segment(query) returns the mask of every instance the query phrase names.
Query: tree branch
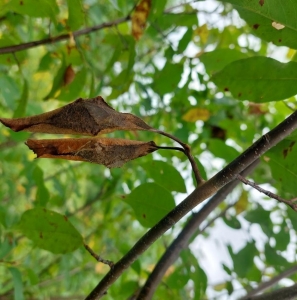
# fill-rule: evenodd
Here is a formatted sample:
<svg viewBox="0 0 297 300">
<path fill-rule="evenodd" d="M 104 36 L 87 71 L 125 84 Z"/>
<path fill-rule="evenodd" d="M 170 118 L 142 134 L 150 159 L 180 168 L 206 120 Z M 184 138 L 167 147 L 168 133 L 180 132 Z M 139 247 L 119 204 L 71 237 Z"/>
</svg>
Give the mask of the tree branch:
<svg viewBox="0 0 297 300">
<path fill-rule="evenodd" d="M 261 283 L 258 287 L 250 291 L 242 298 L 239 300 L 242 300 L 255 299 L 251 296 L 253 296 L 261 292 L 262 292 L 271 287 L 280 281 L 281 279 L 289 277 L 297 272 L 297 265 L 294 266 L 286 270 L 274 277 L 269 280 L 269 281 Z M 275 298 L 271 298 L 269 299 L 273 299 Z"/>
<path fill-rule="evenodd" d="M 263 136 L 231 163 L 209 180 L 196 188 L 187 198 L 178 205 L 144 235 L 131 249 L 122 259 L 120 259 L 98 284 L 91 293 L 87 296 L 87 300 L 99 298 L 105 294 L 107 290 L 128 267 L 162 235 L 190 211 L 200 203 L 213 195 L 224 186 L 236 178 L 236 175 L 240 173 L 267 151 L 294 131 L 297 127 L 297 112 L 295 112 L 272 130 Z"/>
<path fill-rule="evenodd" d="M 269 293 L 257 296 L 252 296 L 248 298 L 243 298 L 246 300 L 290 300 L 296 300 L 297 294 L 297 284 L 294 285 L 290 287 L 288 287 L 282 288 Z"/>
<path fill-rule="evenodd" d="M 237 175 L 237 178 L 242 182 L 245 184 L 250 186 L 262 193 L 263 193 L 269 197 L 277 200 L 280 202 L 284 203 L 291 207 L 294 211 L 297 211 L 297 203 L 295 203 L 297 199 L 297 198 L 295 198 L 288 200 L 284 199 L 277 195 L 269 191 L 262 188 L 255 183 L 251 181 L 248 180 L 240 175 Z"/>
<path fill-rule="evenodd" d="M 50 44 L 66 40 L 72 37 L 75 38 L 79 37 L 79 36 L 88 34 L 92 32 L 100 30 L 104 28 L 112 27 L 130 20 L 130 15 L 128 15 L 128 16 L 120 18 L 116 20 L 108 22 L 106 22 L 90 27 L 82 29 L 72 32 L 64 34 L 59 35 L 54 37 L 49 37 L 45 39 L 30 42 L 17 45 L 2 47 L 0 47 L 0 55 L 2 54 L 13 53 L 19 51 L 28 49 L 42 45 Z"/>
<path fill-rule="evenodd" d="M 187 248 L 192 237 L 195 233 L 201 224 L 218 205 L 225 200 L 226 196 L 231 193 L 234 188 L 238 185 L 239 181 L 235 179 L 220 190 L 203 206 L 199 212 L 193 214 L 193 215 L 189 221 L 177 237 L 166 250 L 162 257 L 158 262 L 138 295 L 137 300 L 144 300 L 151 299 L 157 287 L 161 281 L 168 268 L 176 261 L 180 254 L 183 249 Z M 245 169 L 241 174 L 246 175 L 253 171 L 258 164 L 260 160 L 256 160 L 256 161 Z"/>
<path fill-rule="evenodd" d="M 86 244 L 84 244 L 85 249 L 90 253 L 92 257 L 94 257 L 96 261 L 100 262 L 107 265 L 112 269 L 112 268 L 114 264 L 112 261 L 108 260 L 102 258 L 98 255 Z"/>
</svg>

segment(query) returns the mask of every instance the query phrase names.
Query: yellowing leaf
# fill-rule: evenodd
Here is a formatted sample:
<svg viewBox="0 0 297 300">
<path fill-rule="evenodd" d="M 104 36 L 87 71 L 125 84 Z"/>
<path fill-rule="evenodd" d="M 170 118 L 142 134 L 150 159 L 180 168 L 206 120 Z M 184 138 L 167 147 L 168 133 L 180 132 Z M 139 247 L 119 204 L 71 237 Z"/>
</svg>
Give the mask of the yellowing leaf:
<svg viewBox="0 0 297 300">
<path fill-rule="evenodd" d="M 195 122 L 199 120 L 206 121 L 208 120 L 210 116 L 210 112 L 208 110 L 199 108 L 192 108 L 194 109 L 190 109 L 187 113 L 183 115 L 182 119 L 188 122 Z"/>
<path fill-rule="evenodd" d="M 146 25 L 147 18 L 149 14 L 151 6 L 151 0 L 142 0 L 136 7 L 133 15 L 132 16 L 132 33 L 133 37 L 137 40 L 139 40 L 142 35 Z"/>
<path fill-rule="evenodd" d="M 234 205 L 236 212 L 237 215 L 244 211 L 246 211 L 248 203 L 248 195 L 246 191 L 244 190 L 243 190 L 239 198 L 239 199 L 235 205 Z"/>
<path fill-rule="evenodd" d="M 208 24 L 205 24 L 197 28 L 194 32 L 194 33 L 200 37 L 202 43 L 205 44 L 207 41 L 209 35 L 209 31 L 207 25 Z"/>
</svg>

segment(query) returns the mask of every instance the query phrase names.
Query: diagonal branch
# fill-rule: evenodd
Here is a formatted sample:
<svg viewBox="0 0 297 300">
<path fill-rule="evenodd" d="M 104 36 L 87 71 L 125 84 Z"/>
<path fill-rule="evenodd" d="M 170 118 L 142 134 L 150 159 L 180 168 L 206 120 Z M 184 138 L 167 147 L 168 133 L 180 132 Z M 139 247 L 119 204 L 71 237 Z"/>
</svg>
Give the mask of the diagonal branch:
<svg viewBox="0 0 297 300">
<path fill-rule="evenodd" d="M 250 291 L 242 298 L 239 300 L 244 300 L 253 299 L 253 295 L 254 296 L 259 293 L 264 291 L 269 288 L 273 286 L 277 283 L 282 279 L 287 278 L 291 276 L 297 272 L 297 265 L 294 265 L 294 266 L 286 270 L 274 277 L 269 280 L 270 281 L 263 282 L 256 288 Z M 269 299 L 273 299 L 275 298 L 271 298 Z"/>
<path fill-rule="evenodd" d="M 294 211 L 297 211 L 297 204 L 296 202 L 297 198 L 295 198 L 288 200 L 284 199 L 277 195 L 269 191 L 262 188 L 255 183 L 251 181 L 247 180 L 247 179 L 240 175 L 237 175 L 238 180 L 239 180 L 245 184 L 250 186 L 262 193 L 263 193 L 269 197 L 277 200 L 280 202 L 284 203 L 291 207 Z"/>
<path fill-rule="evenodd" d="M 70 38 L 76 38 L 82 35 L 85 35 L 90 33 L 96 31 L 100 30 L 104 28 L 112 27 L 130 20 L 130 15 L 128 15 L 128 16 L 120 18 L 116 20 L 108 22 L 106 22 L 90 27 L 89 27 L 72 32 L 64 34 L 59 35 L 54 37 L 49 37 L 41 40 L 35 41 L 30 42 L 17 45 L 2 47 L 0 47 L 0 54 L 12 53 L 23 50 L 29 49 L 40 45 L 44 45 L 58 42 L 69 39 Z"/>
<path fill-rule="evenodd" d="M 244 298 L 244 300 L 296 300 L 297 294 L 297 284 L 292 285 L 292 286 L 279 289 L 269 293 L 260 295 L 258 296 L 251 296 L 247 298 Z"/>
<path fill-rule="evenodd" d="M 177 260 L 182 250 L 188 247 L 190 241 L 192 237 L 195 233 L 201 224 L 218 205 L 225 200 L 226 196 L 231 193 L 234 188 L 238 185 L 239 181 L 235 179 L 220 190 L 203 206 L 199 212 L 193 214 L 193 215 L 189 221 L 177 237 L 166 250 L 162 257 L 158 262 L 138 295 L 137 300 L 146 300 L 151 299 L 157 287 L 161 281 L 168 268 Z M 245 169 L 242 173 L 242 175 L 246 175 L 250 173 L 258 164 L 260 160 L 256 160 L 256 161 Z"/>
<path fill-rule="evenodd" d="M 107 290 L 132 263 L 156 241 L 161 236 L 183 217 L 201 202 L 215 194 L 220 189 L 230 182 L 235 179 L 237 175 L 245 169 L 267 151 L 294 131 L 297 127 L 297 112 L 295 112 L 272 130 L 263 136 L 258 140 L 249 148 L 222 170 L 209 180 L 196 188 L 185 200 L 178 205 L 144 235 L 131 249 L 125 256 L 120 259 L 98 284 L 91 293 L 87 296 L 87 300 L 99 298 L 105 294 Z"/>
</svg>

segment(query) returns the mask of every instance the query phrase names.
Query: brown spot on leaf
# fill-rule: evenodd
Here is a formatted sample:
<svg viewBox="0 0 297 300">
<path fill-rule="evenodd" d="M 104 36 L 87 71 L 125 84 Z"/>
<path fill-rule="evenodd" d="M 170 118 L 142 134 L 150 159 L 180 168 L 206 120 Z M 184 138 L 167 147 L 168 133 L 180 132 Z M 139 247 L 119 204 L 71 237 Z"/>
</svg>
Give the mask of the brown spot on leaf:
<svg viewBox="0 0 297 300">
<path fill-rule="evenodd" d="M 20 5 L 23 5 L 24 4 L 23 1 L 20 1 Z"/>
<path fill-rule="evenodd" d="M 219 138 L 217 139 L 225 140 L 226 138 L 226 130 L 220 127 L 216 126 L 211 126 L 211 137 L 214 138 Z"/>
<path fill-rule="evenodd" d="M 37 140 L 29 139 L 26 143 L 29 148 L 37 155 L 37 158 L 54 158 L 79 161 L 85 161 L 104 165 L 109 168 L 120 167 L 125 163 L 129 161 L 148 154 L 157 150 L 158 148 L 153 141 L 148 142 L 111 138 L 79 138 L 75 139 L 59 139 Z"/>
<path fill-rule="evenodd" d="M 229 91 L 229 89 L 230 88 L 226 87 L 225 86 L 224 91 Z"/>
<path fill-rule="evenodd" d="M 264 1 L 266 0 L 259 0 L 260 7 L 261 6 L 265 5 L 264 4 Z"/>
<path fill-rule="evenodd" d="M 242 93 L 238 93 L 238 97 L 241 97 L 242 95 Z"/>
<path fill-rule="evenodd" d="M 282 41 L 282 39 L 279 39 L 278 42 L 281 43 Z"/>
<path fill-rule="evenodd" d="M 259 28 L 260 24 L 254 24 L 253 27 L 256 31 L 258 28 Z"/>
<path fill-rule="evenodd" d="M 146 214 L 141 215 L 144 217 L 142 218 L 146 218 Z"/>
<path fill-rule="evenodd" d="M 292 152 L 294 144 L 295 144 L 295 141 L 292 141 L 289 146 L 289 147 L 284 149 L 283 151 L 283 155 L 285 159 L 289 153 Z"/>
<path fill-rule="evenodd" d="M 39 236 L 42 240 L 43 239 L 43 235 L 42 232 L 40 232 Z"/>
<path fill-rule="evenodd" d="M 67 215 L 66 217 L 65 215 L 63 216 L 65 221 L 68 221 Z"/>
</svg>

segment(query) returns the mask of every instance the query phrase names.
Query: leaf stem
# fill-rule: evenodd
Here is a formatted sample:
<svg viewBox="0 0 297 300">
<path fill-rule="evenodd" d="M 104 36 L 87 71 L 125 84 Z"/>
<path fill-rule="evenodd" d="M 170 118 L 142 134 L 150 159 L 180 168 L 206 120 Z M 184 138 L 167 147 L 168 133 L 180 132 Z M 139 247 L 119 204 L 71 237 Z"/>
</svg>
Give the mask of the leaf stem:
<svg viewBox="0 0 297 300">
<path fill-rule="evenodd" d="M 154 129 L 150 131 L 152 131 L 158 133 L 171 139 L 175 141 L 181 145 L 184 149 L 184 152 L 185 154 L 188 158 L 191 164 L 192 168 L 197 184 L 197 186 L 199 186 L 205 182 L 201 175 L 197 165 L 191 153 L 191 149 L 190 146 L 185 143 L 184 143 L 179 139 L 172 135 L 163 131 L 155 129 Z"/>
</svg>

